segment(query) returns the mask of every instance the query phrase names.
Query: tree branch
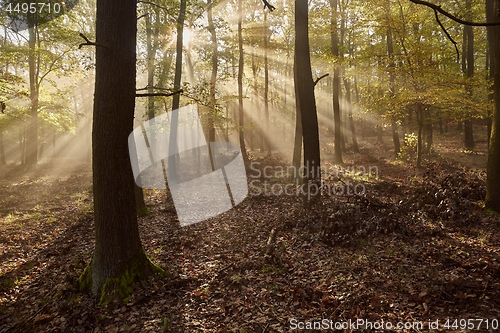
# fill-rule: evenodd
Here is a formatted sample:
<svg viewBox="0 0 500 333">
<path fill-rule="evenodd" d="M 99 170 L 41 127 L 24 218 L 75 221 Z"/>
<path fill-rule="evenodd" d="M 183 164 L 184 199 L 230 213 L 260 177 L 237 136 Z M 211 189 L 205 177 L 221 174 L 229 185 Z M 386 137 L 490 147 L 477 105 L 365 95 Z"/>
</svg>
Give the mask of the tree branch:
<svg viewBox="0 0 500 333">
<path fill-rule="evenodd" d="M 83 33 L 79 33 L 80 37 L 81 37 L 87 42 L 85 43 L 81 43 L 78 48 L 81 49 L 81 47 L 86 45 L 91 46 L 99 46 L 107 48 L 108 46 L 106 45 L 93 42 L 90 41 Z"/>
<path fill-rule="evenodd" d="M 411 2 L 417 4 L 423 5 L 433 9 L 433 10 L 438 12 L 444 15 L 454 21 L 461 24 L 471 26 L 496 26 L 500 25 L 500 22 L 496 23 L 482 23 L 467 21 L 459 18 L 449 13 L 441 8 L 441 6 L 433 4 L 429 2 L 420 0 L 408 0 Z"/>
<path fill-rule="evenodd" d="M 457 62 L 460 58 L 460 54 L 457 46 L 457 42 L 455 41 L 454 40 L 448 32 L 441 22 L 439 18 L 438 13 L 436 9 L 434 9 L 435 16 L 436 20 L 440 26 L 443 31 L 451 42 L 453 43 L 456 50 L 457 56 Z"/>
<path fill-rule="evenodd" d="M 152 96 L 153 97 L 158 96 L 162 96 L 167 97 L 182 93 L 184 91 L 182 89 L 169 93 L 143 93 L 137 94 L 134 96 L 139 97 L 148 97 Z"/>
<path fill-rule="evenodd" d="M 272 5 L 266 0 L 262 0 L 264 4 L 264 10 L 267 7 L 268 8 L 270 12 L 274 11 L 276 8 Z"/>
<path fill-rule="evenodd" d="M 152 2 L 148 1 L 139 0 L 138 3 L 148 4 L 149 5 L 154 6 L 167 12 L 167 13 L 173 20 L 174 21 L 178 19 L 172 14 L 168 8 L 157 4 Z"/>
<path fill-rule="evenodd" d="M 143 88 L 137 88 L 136 91 L 138 91 L 147 90 L 151 88 L 152 89 L 163 91 L 171 91 L 174 89 L 170 88 L 161 88 L 163 87 L 149 86 L 149 85 Z"/>
<path fill-rule="evenodd" d="M 322 76 L 317 78 L 313 83 L 314 83 L 314 86 L 316 86 L 319 81 L 324 78 L 330 75 L 328 74 L 330 73 L 327 73 L 323 75 Z"/>
</svg>

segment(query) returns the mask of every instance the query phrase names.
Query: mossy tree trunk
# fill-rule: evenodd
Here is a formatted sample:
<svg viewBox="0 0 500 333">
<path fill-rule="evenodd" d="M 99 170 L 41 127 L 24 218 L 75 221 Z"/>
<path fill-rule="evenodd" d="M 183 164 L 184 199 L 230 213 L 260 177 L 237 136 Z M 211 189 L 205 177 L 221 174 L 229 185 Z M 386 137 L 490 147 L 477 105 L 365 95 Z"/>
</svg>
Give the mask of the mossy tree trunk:
<svg viewBox="0 0 500 333">
<path fill-rule="evenodd" d="M 91 263 L 80 278 L 80 286 L 90 288 L 94 294 L 108 295 L 117 290 L 122 298 L 132 291 L 134 280 L 146 278 L 157 269 L 146 257 L 140 240 L 136 212 L 133 177 L 128 148 L 128 136 L 133 128 L 136 76 L 136 0 L 98 0 L 97 5 L 96 40 L 96 73 L 93 120 L 92 152 L 95 234 L 95 248 Z"/>
</svg>

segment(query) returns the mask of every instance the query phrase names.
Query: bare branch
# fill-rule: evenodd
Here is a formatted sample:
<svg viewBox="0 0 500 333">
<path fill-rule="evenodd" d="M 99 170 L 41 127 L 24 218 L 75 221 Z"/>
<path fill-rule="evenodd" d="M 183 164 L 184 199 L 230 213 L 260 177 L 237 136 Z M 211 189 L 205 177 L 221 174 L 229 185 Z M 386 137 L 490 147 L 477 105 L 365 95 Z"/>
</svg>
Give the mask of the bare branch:
<svg viewBox="0 0 500 333">
<path fill-rule="evenodd" d="M 163 91 L 171 91 L 174 89 L 170 88 L 165 88 L 153 86 L 149 86 L 149 85 L 143 88 L 137 88 L 136 91 L 140 91 L 144 90 L 153 89 Z"/>
<path fill-rule="evenodd" d="M 182 93 L 184 91 L 181 89 L 170 93 L 142 93 L 134 95 L 137 97 L 150 97 L 162 96 L 167 97 Z"/>
<path fill-rule="evenodd" d="M 91 46 L 99 46 L 107 48 L 108 46 L 106 45 L 93 42 L 90 41 L 83 33 L 79 33 L 80 37 L 81 37 L 87 42 L 85 43 L 81 43 L 78 48 L 81 49 L 81 47 L 86 45 Z"/>
<path fill-rule="evenodd" d="M 167 13 L 174 21 L 178 19 L 172 14 L 168 8 L 157 4 L 152 2 L 148 1 L 139 0 L 138 3 L 142 3 L 157 7 L 158 8 L 163 10 L 167 12 Z"/>
<path fill-rule="evenodd" d="M 434 9 L 435 16 L 436 20 L 450 41 L 453 43 L 456 50 L 457 56 L 457 62 L 460 58 L 460 54 L 457 45 L 457 43 L 451 36 L 441 22 L 439 18 L 437 10 Z"/>
<path fill-rule="evenodd" d="M 438 12 L 444 15 L 454 21 L 461 24 L 471 26 L 499 26 L 500 22 L 494 23 L 482 23 L 467 21 L 459 18 L 449 13 L 441 8 L 441 6 L 433 4 L 429 2 L 420 0 L 410 0 L 410 2 L 417 4 L 423 5 L 433 9 L 433 10 Z"/>
<path fill-rule="evenodd" d="M 314 82 L 314 86 L 316 86 L 319 81 L 324 78 L 330 75 L 328 74 L 330 73 L 327 73 L 323 75 L 322 76 L 317 78 Z"/>
<path fill-rule="evenodd" d="M 267 7 L 268 8 L 270 12 L 274 11 L 276 8 L 272 5 L 266 0 L 262 0 L 264 4 L 264 10 Z"/>
</svg>

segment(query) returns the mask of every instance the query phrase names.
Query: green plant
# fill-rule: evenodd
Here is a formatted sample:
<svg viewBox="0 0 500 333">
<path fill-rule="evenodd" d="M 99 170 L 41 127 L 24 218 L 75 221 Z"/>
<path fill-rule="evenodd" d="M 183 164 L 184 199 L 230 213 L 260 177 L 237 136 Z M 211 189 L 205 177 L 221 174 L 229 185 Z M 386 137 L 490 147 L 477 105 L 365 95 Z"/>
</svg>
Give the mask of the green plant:
<svg viewBox="0 0 500 333">
<path fill-rule="evenodd" d="M 418 138 L 416 134 L 414 133 L 408 133 L 410 134 L 405 134 L 404 143 L 404 144 L 400 149 L 398 156 L 399 159 L 409 162 L 414 158 L 417 147 L 417 142 Z"/>
</svg>

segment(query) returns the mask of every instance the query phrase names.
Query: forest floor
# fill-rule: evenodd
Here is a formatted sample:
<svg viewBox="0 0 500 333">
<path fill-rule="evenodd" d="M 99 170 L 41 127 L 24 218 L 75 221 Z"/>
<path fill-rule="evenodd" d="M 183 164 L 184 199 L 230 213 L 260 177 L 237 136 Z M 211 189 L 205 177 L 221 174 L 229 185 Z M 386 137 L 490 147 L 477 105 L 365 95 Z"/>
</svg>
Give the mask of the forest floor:
<svg viewBox="0 0 500 333">
<path fill-rule="evenodd" d="M 374 138 L 360 139 L 361 155 L 347 151 L 341 171 L 333 166 L 322 176 L 336 190 L 350 182 L 366 189 L 363 195 L 342 194 L 326 195 L 310 210 L 303 210 L 299 196 L 267 195 L 250 196 L 234 209 L 207 221 L 183 228 L 175 220 L 173 207 L 161 192 L 147 191 L 146 200 L 152 214 L 140 219 L 141 239 L 150 258 L 171 273 L 171 278 L 155 278 L 137 285 L 133 295 L 124 303 L 117 301 L 103 307 L 93 295 L 78 292 L 76 281 L 91 257 L 93 246 L 93 224 L 90 171 L 88 166 L 57 160 L 41 164 L 38 170 L 29 174 L 12 165 L 1 167 L 0 183 L 0 332 L 287 332 L 320 324 L 323 329 L 338 328 L 345 332 L 356 331 L 377 332 L 391 324 L 395 332 L 467 332 L 474 326 L 478 332 L 498 332 L 500 316 L 500 215 L 484 212 L 486 144 L 484 139 L 473 152 L 462 151 L 458 135 L 436 136 L 435 154 L 425 158 L 423 168 L 417 169 L 410 164 L 394 160 L 388 136 L 385 146 L 373 143 Z M 276 155 L 258 160 L 261 167 L 268 166 L 276 171 L 283 163 Z M 265 256 L 269 235 L 273 228 L 277 229 L 272 256 Z M 272 184 L 286 182 L 286 178 L 276 178 Z M 249 177 L 264 181 L 255 172 Z M 368 171 L 370 166 L 377 166 L 377 173 Z M 372 329 L 359 325 L 363 319 Z M 54 174 L 54 168 L 66 167 Z M 407 328 L 396 330 L 398 324 Z"/>
</svg>

